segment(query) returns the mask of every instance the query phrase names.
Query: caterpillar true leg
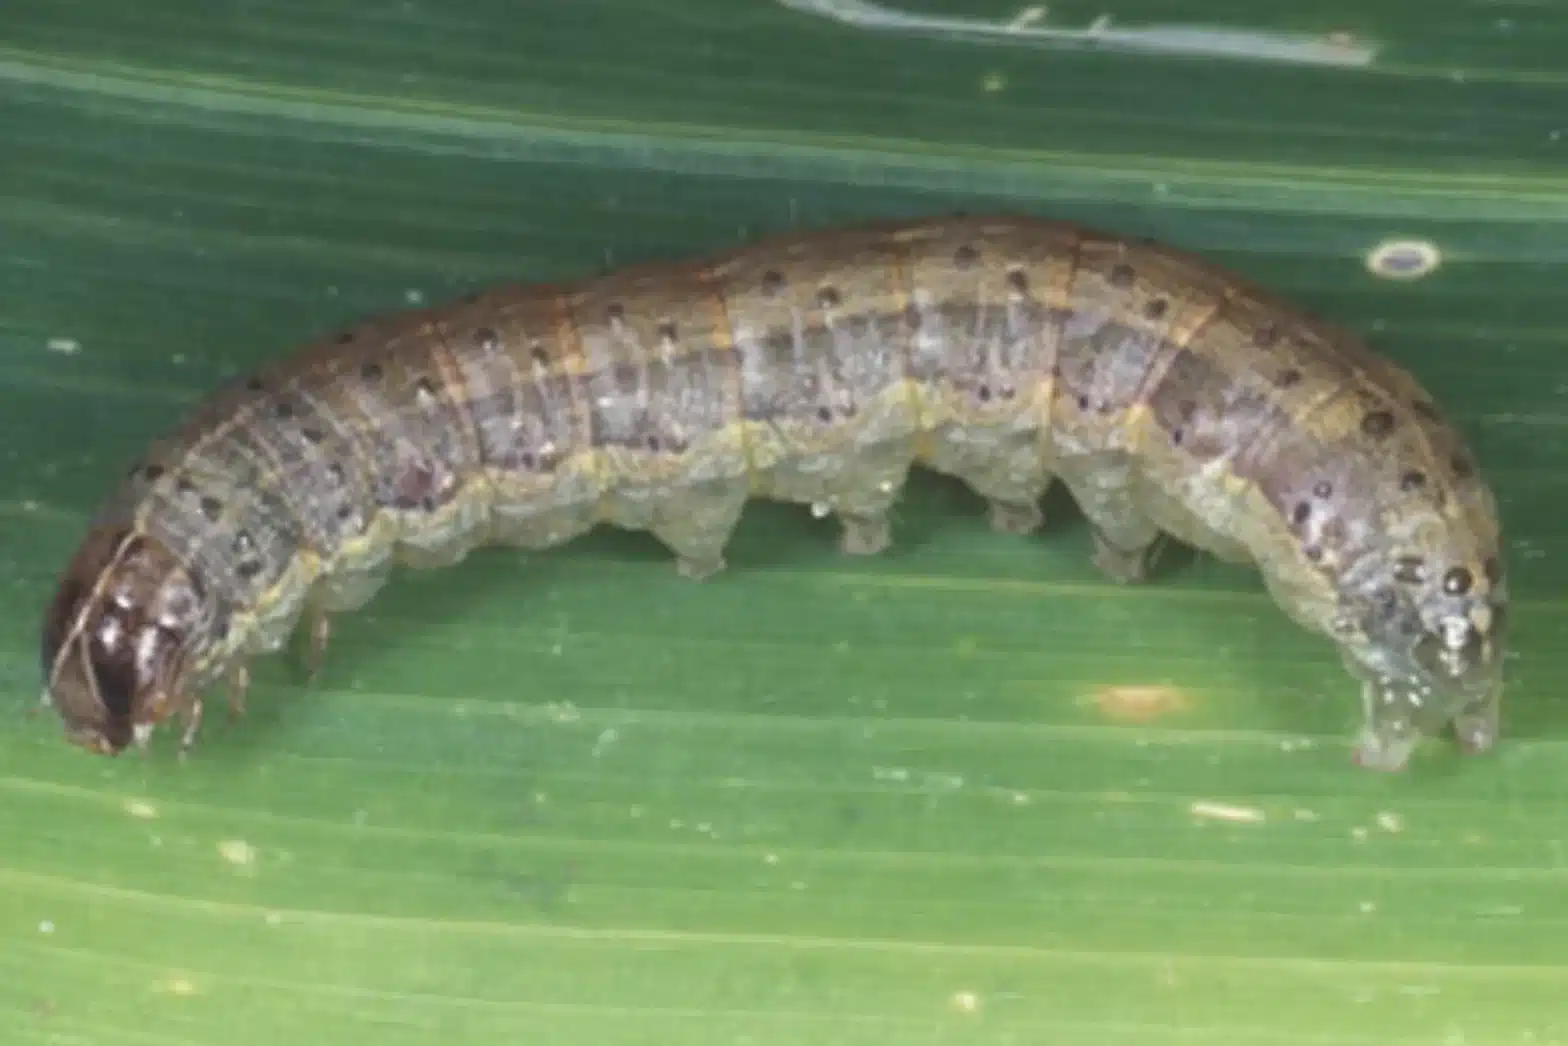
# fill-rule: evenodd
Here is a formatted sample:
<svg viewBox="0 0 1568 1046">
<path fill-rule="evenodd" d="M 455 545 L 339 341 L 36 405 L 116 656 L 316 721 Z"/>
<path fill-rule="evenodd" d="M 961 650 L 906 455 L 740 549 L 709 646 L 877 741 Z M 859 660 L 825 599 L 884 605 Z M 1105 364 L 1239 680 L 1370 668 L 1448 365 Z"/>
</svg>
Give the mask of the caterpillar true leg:
<svg viewBox="0 0 1568 1046">
<path fill-rule="evenodd" d="M 843 529 L 838 547 L 847 555 L 861 556 L 878 555 L 892 545 L 891 521 L 885 512 L 874 516 L 857 516 L 840 512 L 839 519 Z"/>
<path fill-rule="evenodd" d="M 1110 579 L 1123 584 L 1140 583 L 1149 577 L 1162 542 L 1162 531 L 1135 503 L 1131 481 L 1131 467 L 1120 454 L 1101 454 L 1092 466 L 1076 465 L 1072 478 L 1064 477 L 1079 506 L 1090 523 L 1095 550 L 1094 562 Z"/>
<path fill-rule="evenodd" d="M 316 604 L 307 613 L 306 647 L 304 653 L 303 666 L 307 680 L 314 680 L 323 667 L 332 632 L 331 618 L 326 608 Z"/>
<path fill-rule="evenodd" d="M 1127 548 L 1118 544 L 1102 530 L 1096 527 L 1092 529 L 1092 538 L 1095 549 L 1093 560 L 1096 566 L 1112 580 L 1121 584 L 1135 584 L 1144 582 L 1151 577 L 1160 554 L 1166 543 L 1164 535 L 1158 533 L 1143 545 Z"/>
<path fill-rule="evenodd" d="M 179 714 L 183 726 L 179 747 L 179 755 L 182 760 L 187 757 L 194 744 L 200 729 L 203 716 L 203 701 L 198 697 L 183 704 Z"/>
<path fill-rule="evenodd" d="M 1038 504 L 1033 502 L 1009 502 L 992 500 L 988 502 L 988 516 L 990 525 L 996 532 L 1017 535 L 1027 535 L 1039 530 L 1044 522 L 1044 513 Z"/>
<path fill-rule="evenodd" d="M 840 550 L 847 555 L 866 556 L 880 554 L 892 545 L 891 513 L 907 480 L 914 452 L 911 441 L 901 439 L 866 449 L 841 481 L 850 491 L 839 497 L 834 508 L 842 529 L 839 544 Z"/>
<path fill-rule="evenodd" d="M 679 515 L 657 521 L 650 531 L 676 555 L 677 570 L 681 576 L 694 580 L 704 580 L 725 569 L 724 550 L 743 513 L 749 493 L 744 482 L 719 481 L 705 488 L 698 488 L 688 492 Z"/>
<path fill-rule="evenodd" d="M 251 682 L 251 675 L 247 662 L 241 661 L 231 670 L 229 685 L 228 708 L 232 718 L 240 718 L 245 716 L 248 693 Z"/>
<path fill-rule="evenodd" d="M 1405 766 L 1421 736 L 1409 703 L 1397 689 L 1370 680 L 1363 683 L 1362 696 L 1364 719 L 1360 734 L 1353 750 L 1355 764 L 1364 768 L 1389 772 L 1400 770 Z"/>
<path fill-rule="evenodd" d="M 1495 747 L 1500 731 L 1501 692 L 1500 686 L 1456 717 L 1453 723 L 1456 738 L 1462 750 L 1470 754 L 1480 754 Z"/>
</svg>

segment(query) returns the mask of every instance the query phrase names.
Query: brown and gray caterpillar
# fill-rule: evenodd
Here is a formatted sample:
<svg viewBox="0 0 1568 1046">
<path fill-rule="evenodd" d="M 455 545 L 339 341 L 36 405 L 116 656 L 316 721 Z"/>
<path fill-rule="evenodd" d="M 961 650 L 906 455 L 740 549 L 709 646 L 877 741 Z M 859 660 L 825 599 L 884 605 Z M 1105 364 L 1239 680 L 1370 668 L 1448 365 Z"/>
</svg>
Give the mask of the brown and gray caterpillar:
<svg viewBox="0 0 1568 1046">
<path fill-rule="evenodd" d="M 1058 222 L 1008 216 L 942 218 L 781 236 L 705 260 L 653 264 L 567 284 L 506 286 L 439 308 L 397 312 L 349 327 L 224 388 L 143 455 L 97 513 L 47 609 L 41 644 L 46 693 L 73 743 L 114 755 L 177 716 L 186 750 L 198 732 L 205 691 L 226 680 L 235 709 L 242 707 L 251 656 L 279 650 L 303 621 L 315 667 L 326 649 L 331 615 L 363 606 L 398 562 L 421 568 L 456 563 L 477 546 L 556 547 L 602 523 L 652 532 L 692 579 L 721 571 L 728 539 L 750 497 L 804 504 L 839 521 L 845 553 L 873 555 L 890 545 L 890 512 L 914 464 L 959 478 L 986 500 L 997 531 L 1036 531 L 1047 486 L 1062 480 L 1090 522 L 1099 567 L 1120 583 L 1146 578 L 1155 552 L 1169 537 L 1260 571 L 1270 595 L 1297 624 L 1331 638 L 1363 693 L 1357 762 L 1386 771 L 1402 768 L 1420 738 L 1451 726 L 1464 751 L 1488 750 L 1498 738 L 1508 600 L 1496 504 L 1461 439 L 1411 377 L 1354 339 L 1233 275 L 1175 249 Z"/>
</svg>

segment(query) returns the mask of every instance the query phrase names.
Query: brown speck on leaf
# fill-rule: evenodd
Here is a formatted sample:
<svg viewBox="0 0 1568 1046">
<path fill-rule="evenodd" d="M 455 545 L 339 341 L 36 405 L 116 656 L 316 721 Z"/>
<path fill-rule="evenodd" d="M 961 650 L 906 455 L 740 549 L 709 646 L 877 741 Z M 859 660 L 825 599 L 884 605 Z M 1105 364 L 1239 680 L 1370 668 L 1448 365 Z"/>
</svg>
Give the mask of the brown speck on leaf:
<svg viewBox="0 0 1568 1046">
<path fill-rule="evenodd" d="M 1116 722 L 1129 723 L 1145 723 L 1187 710 L 1191 703 L 1187 695 L 1178 688 L 1166 685 L 1113 685 L 1101 686 L 1094 694 L 1095 705 L 1106 718 Z"/>
</svg>

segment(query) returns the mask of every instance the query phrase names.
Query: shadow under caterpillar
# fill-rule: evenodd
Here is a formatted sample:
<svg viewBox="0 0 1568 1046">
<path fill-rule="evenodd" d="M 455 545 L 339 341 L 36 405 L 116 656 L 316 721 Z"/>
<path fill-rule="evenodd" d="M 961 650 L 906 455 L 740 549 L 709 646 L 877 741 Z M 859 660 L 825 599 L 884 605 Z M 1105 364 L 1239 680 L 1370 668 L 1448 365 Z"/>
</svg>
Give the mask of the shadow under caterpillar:
<svg viewBox="0 0 1568 1046">
<path fill-rule="evenodd" d="M 650 264 L 572 283 L 502 286 L 441 307 L 390 313 L 346 328 L 221 389 L 142 456 L 98 511 L 46 611 L 41 648 L 46 692 L 71 741 L 107 755 L 141 744 L 171 715 L 183 722 L 182 753 L 198 734 L 205 691 L 227 679 L 234 708 L 242 708 L 251 656 L 279 650 L 303 620 L 315 668 L 328 645 L 330 617 L 368 602 L 397 561 L 416 568 L 454 564 L 482 544 L 548 549 L 603 523 L 652 532 L 691 579 L 713 576 L 748 498 L 802 503 L 839 521 L 844 553 L 874 555 L 890 544 L 889 514 L 914 464 L 959 478 L 986 500 L 995 530 L 1033 532 L 1048 485 L 1063 481 L 1091 523 L 1098 566 L 1119 583 L 1142 581 L 1167 537 L 1260 571 L 1271 598 L 1299 625 L 1330 638 L 1361 688 L 1364 711 L 1355 759 L 1367 768 L 1401 769 L 1421 737 L 1451 726 L 1465 751 L 1488 750 L 1498 738 L 1508 600 L 1496 503 L 1461 438 L 1411 377 L 1356 339 L 1206 261 L 1156 243 L 1018 215 L 889 222 L 779 236 L 708 259 Z"/>
</svg>

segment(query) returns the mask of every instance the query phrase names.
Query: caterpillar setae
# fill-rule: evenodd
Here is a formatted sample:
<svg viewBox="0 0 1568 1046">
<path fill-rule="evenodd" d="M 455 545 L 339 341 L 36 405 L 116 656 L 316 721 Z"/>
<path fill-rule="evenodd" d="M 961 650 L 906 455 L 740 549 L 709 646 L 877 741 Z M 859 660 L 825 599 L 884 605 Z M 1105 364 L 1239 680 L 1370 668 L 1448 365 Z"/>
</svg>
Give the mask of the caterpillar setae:
<svg viewBox="0 0 1568 1046">
<path fill-rule="evenodd" d="M 433 309 L 406 310 L 363 321 L 227 385 L 141 457 L 102 506 L 61 577 L 42 629 L 43 700 L 57 709 L 69 740 L 106 755 L 145 744 L 161 722 L 178 717 L 184 755 L 199 731 L 203 692 L 227 681 L 233 709 L 242 710 L 250 657 L 279 650 L 301 625 L 312 672 L 327 649 L 330 615 L 362 607 L 399 561 L 415 568 L 454 564 L 478 546 L 556 547 L 601 523 L 652 532 L 691 579 L 723 570 L 725 545 L 749 497 L 804 504 L 837 520 L 843 552 L 874 555 L 891 543 L 889 515 L 914 464 L 958 478 L 985 500 L 995 530 L 1027 534 L 1042 525 L 1041 497 L 1056 479 L 1064 482 L 1090 523 L 1098 567 L 1117 582 L 1141 581 L 1168 538 L 1260 571 L 1268 594 L 1298 625 L 1329 638 L 1363 695 L 1356 762 L 1385 771 L 1403 768 L 1419 739 L 1451 727 L 1462 751 L 1488 750 L 1498 738 L 1508 600 L 1496 504 L 1462 439 L 1412 377 L 1354 338 L 1212 264 L 1167 246 L 1044 219 L 995 215 L 892 222 L 778 236 L 706 260 L 654 263 L 564 284 L 508 285 Z"/>
</svg>

